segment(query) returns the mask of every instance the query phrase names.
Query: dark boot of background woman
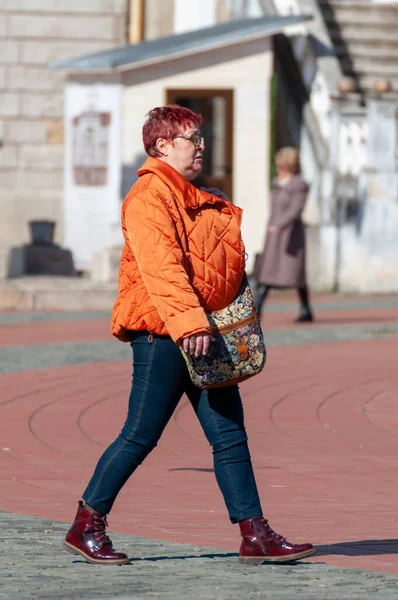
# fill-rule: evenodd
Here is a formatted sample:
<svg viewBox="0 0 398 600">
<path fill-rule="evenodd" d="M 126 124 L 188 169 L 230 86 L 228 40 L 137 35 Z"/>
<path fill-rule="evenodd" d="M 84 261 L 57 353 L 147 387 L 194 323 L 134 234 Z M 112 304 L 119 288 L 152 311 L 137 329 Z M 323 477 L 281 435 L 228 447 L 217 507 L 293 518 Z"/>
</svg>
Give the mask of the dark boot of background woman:
<svg viewBox="0 0 398 600">
<path fill-rule="evenodd" d="M 308 287 L 306 286 L 298 289 L 298 293 L 300 301 L 301 307 L 299 316 L 296 320 L 297 323 L 308 322 L 312 322 L 314 319 L 313 313 L 310 306 L 309 298 L 309 294 Z"/>
<path fill-rule="evenodd" d="M 263 284 L 258 284 L 255 289 L 254 298 L 254 302 L 255 308 L 260 316 L 261 312 L 262 306 L 265 301 L 270 289 L 267 285 Z"/>
<path fill-rule="evenodd" d="M 81 555 L 87 562 L 95 564 L 125 564 L 129 563 L 129 559 L 127 555 L 113 550 L 112 543 L 106 532 L 107 523 L 105 514 L 104 516 L 92 509 L 87 509 L 80 500 L 75 520 L 67 534 L 64 543 L 64 548 L 72 554 Z"/>
</svg>

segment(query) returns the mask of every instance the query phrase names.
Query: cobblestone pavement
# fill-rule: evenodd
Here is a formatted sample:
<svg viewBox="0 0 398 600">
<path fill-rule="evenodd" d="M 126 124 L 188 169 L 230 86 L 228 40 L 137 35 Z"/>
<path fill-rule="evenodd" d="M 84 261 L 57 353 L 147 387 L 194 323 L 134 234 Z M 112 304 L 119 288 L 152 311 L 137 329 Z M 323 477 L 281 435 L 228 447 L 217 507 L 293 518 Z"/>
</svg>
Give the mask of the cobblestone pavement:
<svg viewBox="0 0 398 600">
<path fill-rule="evenodd" d="M 28 598 L 174 598 L 220 600 L 229 598 L 316 599 L 396 598 L 398 586 L 398 540 L 396 518 L 398 435 L 398 298 L 317 297 L 315 305 L 317 318 L 315 324 L 293 325 L 297 307 L 294 296 L 275 296 L 262 314 L 269 353 L 264 372 L 241 385 L 253 462 L 265 513 L 274 528 L 295 542 L 311 541 L 317 546 L 317 556 L 292 566 L 243 567 L 237 564 L 238 529 L 230 525 L 214 478 L 211 453 L 188 402 L 183 398 L 158 446 L 124 488 L 110 517 L 115 545 L 133 557 L 130 566 L 101 568 L 76 560 L 61 549 L 63 535 L 82 491 L 103 448 L 117 435 L 123 422 L 131 377 L 130 347 L 110 338 L 108 312 L 0 313 L 0 512 L 0 524 L 3 553 L 0 562 L 0 597 L 14 600 Z"/>
<path fill-rule="evenodd" d="M 89 565 L 78 558 L 74 559 L 65 552 L 60 551 L 60 542 L 67 528 L 67 524 L 21 515 L 0 513 L 0 521 L 3 559 L 0 568 L 0 597 L 6 600 L 45 599 L 53 600 L 98 599 L 148 599 L 155 598 L 175 600 L 234 600 L 240 597 L 250 600 L 258 599 L 289 600 L 293 597 L 299 600 L 361 600 L 365 597 L 387 600 L 395 600 L 397 596 L 398 577 L 392 575 L 332 567 L 308 561 L 289 565 L 251 567 L 239 565 L 235 553 L 120 534 L 112 534 L 115 545 L 132 556 L 130 565 L 105 567 Z"/>
</svg>

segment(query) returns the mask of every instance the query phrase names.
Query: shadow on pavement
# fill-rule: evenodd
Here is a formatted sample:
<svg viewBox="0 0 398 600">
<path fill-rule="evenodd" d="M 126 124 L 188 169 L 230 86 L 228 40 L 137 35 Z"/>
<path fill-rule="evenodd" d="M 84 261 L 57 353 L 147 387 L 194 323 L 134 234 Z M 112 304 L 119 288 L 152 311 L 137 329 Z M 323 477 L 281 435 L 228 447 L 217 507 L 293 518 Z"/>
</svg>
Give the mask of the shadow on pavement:
<svg viewBox="0 0 398 600">
<path fill-rule="evenodd" d="M 132 564 L 136 562 L 149 562 L 154 561 L 154 562 L 166 560 L 174 560 L 197 559 L 215 559 L 219 558 L 223 559 L 228 558 L 236 558 L 240 555 L 237 553 L 214 553 L 190 555 L 172 555 L 174 554 L 158 556 L 138 557 L 131 557 L 128 564 Z M 86 561 L 82 559 L 75 559 L 72 563 L 76 563 L 91 564 Z M 114 565 L 117 566 L 127 566 L 125 565 Z"/>
<path fill-rule="evenodd" d="M 237 553 L 227 553 L 214 553 L 191 555 L 165 555 L 161 556 L 139 557 L 134 557 L 130 559 L 130 563 L 142 561 L 150 561 L 173 560 L 197 559 L 234 558 L 240 555 Z"/>
<path fill-rule="evenodd" d="M 129 559 L 129 563 L 122 565 L 115 565 L 113 566 L 124 567 L 140 562 L 145 562 L 172 561 L 190 559 L 228 559 L 232 558 L 237 559 L 240 555 L 237 553 L 211 553 L 207 554 L 187 555 L 169 555 L 140 557 L 132 557 Z M 283 563 L 265 563 L 261 565 L 256 565 L 256 568 L 260 567 L 277 567 L 279 570 L 285 567 L 298 566 L 298 565 L 305 566 L 313 564 L 310 560 L 303 561 L 297 560 L 290 561 L 287 561 Z M 99 566 L 97 565 L 92 565 L 86 561 L 81 559 L 77 559 L 72 561 L 75 564 L 86 564 L 90 566 Z M 316 562 L 317 565 L 326 564 L 322 562 Z M 244 565 L 247 567 L 251 565 Z"/>
<path fill-rule="evenodd" d="M 214 473 L 214 469 L 212 468 L 187 467 L 181 467 L 179 468 L 170 468 L 169 471 L 192 471 L 203 472 Z M 263 469 L 278 469 L 282 468 L 278 466 L 258 465 L 254 464 L 256 470 Z"/>
<path fill-rule="evenodd" d="M 384 540 L 367 540 L 348 542 L 339 543 L 327 545 L 319 545 L 315 547 L 317 551 L 316 556 L 340 555 L 351 556 L 398 554 L 398 539 L 386 539 Z"/>
<path fill-rule="evenodd" d="M 190 471 L 205 472 L 214 473 L 214 469 L 212 468 L 204 468 L 186 467 L 182 467 L 180 468 L 172 468 L 168 470 L 171 471 Z"/>
<path fill-rule="evenodd" d="M 377 555 L 398 554 L 398 539 L 388 539 L 384 540 L 365 540 L 339 543 L 327 545 L 316 545 L 316 557 L 335 555 L 356 556 Z M 130 559 L 130 563 L 141 561 L 181 560 L 188 559 L 216 559 L 235 558 L 240 555 L 237 553 L 225 552 L 227 553 L 214 553 L 191 555 L 169 555 L 145 557 L 135 557 Z M 297 565 L 299 561 L 293 561 Z M 299 564 L 308 564 L 309 562 Z M 292 563 L 283 563 L 287 565 Z"/>
</svg>

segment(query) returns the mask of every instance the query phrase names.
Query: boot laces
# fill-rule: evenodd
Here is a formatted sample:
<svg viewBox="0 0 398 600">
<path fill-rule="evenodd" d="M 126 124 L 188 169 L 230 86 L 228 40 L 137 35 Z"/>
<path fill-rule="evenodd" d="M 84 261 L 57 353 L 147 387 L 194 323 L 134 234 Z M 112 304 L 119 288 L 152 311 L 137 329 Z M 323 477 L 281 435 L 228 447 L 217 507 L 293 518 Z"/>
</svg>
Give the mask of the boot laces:
<svg viewBox="0 0 398 600">
<path fill-rule="evenodd" d="M 267 519 L 262 519 L 262 522 L 265 530 L 266 536 L 269 539 L 276 542 L 277 543 L 282 545 L 286 543 L 286 538 L 275 532 L 270 526 Z"/>
<path fill-rule="evenodd" d="M 100 516 L 94 514 L 93 517 L 95 528 L 96 539 L 101 546 L 102 547 L 107 546 L 112 547 L 112 542 L 109 537 L 106 533 L 106 529 L 108 526 L 106 516 Z"/>
</svg>

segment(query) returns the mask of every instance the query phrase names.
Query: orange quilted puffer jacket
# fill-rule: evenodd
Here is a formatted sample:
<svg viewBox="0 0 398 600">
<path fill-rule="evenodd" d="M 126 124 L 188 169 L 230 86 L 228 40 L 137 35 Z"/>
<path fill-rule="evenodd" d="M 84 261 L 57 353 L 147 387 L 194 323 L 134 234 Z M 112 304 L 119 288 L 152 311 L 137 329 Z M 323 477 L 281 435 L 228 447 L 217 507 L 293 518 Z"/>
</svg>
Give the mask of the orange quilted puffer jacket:
<svg viewBox="0 0 398 600">
<path fill-rule="evenodd" d="M 240 231 L 242 210 L 228 202 L 196 188 L 171 167 L 158 159 L 149 157 L 138 172 L 139 178 L 127 195 L 122 206 L 122 229 L 125 241 L 120 263 L 118 296 L 112 312 L 112 334 L 122 341 L 129 341 L 127 330 L 147 330 L 157 334 L 170 335 L 177 344 L 185 337 L 198 332 L 210 331 L 209 323 L 205 313 L 226 307 L 237 295 L 245 269 L 245 251 Z"/>
</svg>

